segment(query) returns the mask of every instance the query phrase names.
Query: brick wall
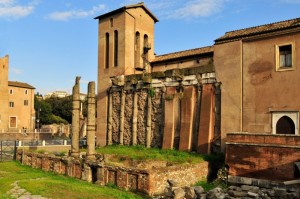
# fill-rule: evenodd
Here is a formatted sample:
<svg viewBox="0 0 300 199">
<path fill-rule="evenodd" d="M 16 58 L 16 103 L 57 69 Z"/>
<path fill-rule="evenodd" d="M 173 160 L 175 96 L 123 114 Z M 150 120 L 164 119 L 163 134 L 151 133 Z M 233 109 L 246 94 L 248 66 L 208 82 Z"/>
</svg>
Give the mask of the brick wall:
<svg viewBox="0 0 300 199">
<path fill-rule="evenodd" d="M 291 180 L 296 179 L 294 162 L 300 162 L 300 136 L 292 135 L 255 134 L 243 133 L 232 133 L 227 135 L 226 150 L 226 164 L 230 167 L 229 172 L 230 175 L 264 179 L 275 180 Z"/>
<path fill-rule="evenodd" d="M 133 166 L 129 168 L 127 167 L 108 165 L 101 161 L 87 161 L 83 159 L 77 159 L 70 157 L 58 157 L 51 155 L 31 153 L 26 151 L 24 154 L 23 164 L 46 171 L 50 171 L 55 173 L 64 175 L 103 185 L 110 184 L 114 184 L 123 189 L 135 191 L 149 195 L 153 195 L 162 193 L 168 185 L 167 180 L 172 180 L 176 182 L 181 186 L 188 186 L 208 176 L 208 163 L 206 162 L 195 164 L 179 164 L 169 165 L 165 163 L 154 163 L 151 167 L 140 169 Z M 18 150 L 16 159 L 22 162 L 22 150 Z"/>
</svg>

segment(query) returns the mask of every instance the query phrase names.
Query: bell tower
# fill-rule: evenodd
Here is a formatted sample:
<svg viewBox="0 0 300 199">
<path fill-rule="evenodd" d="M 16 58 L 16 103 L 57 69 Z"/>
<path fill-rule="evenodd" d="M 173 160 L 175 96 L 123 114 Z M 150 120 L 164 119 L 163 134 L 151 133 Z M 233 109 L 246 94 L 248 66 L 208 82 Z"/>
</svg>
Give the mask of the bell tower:
<svg viewBox="0 0 300 199">
<path fill-rule="evenodd" d="M 139 3 L 137 4 L 125 6 L 118 9 L 99 16 L 94 19 L 98 19 L 98 86 L 97 117 L 97 145 L 102 146 L 106 145 L 107 123 L 107 101 L 108 103 L 107 91 L 111 85 L 110 78 L 115 76 L 128 75 L 144 72 L 150 72 L 150 61 L 154 59 L 154 24 L 159 21 L 143 3 Z"/>
<path fill-rule="evenodd" d="M 8 107 L 9 103 L 8 92 L 9 92 L 8 87 L 8 69 L 9 57 L 8 55 L 4 56 L 6 57 L 0 58 L 0 133 L 2 133 L 3 129 L 5 132 L 8 128 Z"/>
</svg>

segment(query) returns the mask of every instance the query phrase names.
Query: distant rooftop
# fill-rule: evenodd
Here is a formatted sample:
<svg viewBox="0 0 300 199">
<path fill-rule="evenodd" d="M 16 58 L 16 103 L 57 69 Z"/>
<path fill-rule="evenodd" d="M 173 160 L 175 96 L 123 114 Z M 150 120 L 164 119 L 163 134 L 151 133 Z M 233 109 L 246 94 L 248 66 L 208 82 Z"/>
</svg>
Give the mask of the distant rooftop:
<svg viewBox="0 0 300 199">
<path fill-rule="evenodd" d="M 104 14 L 94 18 L 94 19 L 98 19 L 100 20 L 111 16 L 112 15 L 113 15 L 123 12 L 128 9 L 140 7 L 144 9 L 146 13 L 147 13 L 152 17 L 155 22 L 158 22 L 158 20 L 154 14 L 144 5 L 144 2 L 141 2 L 139 3 L 126 6 L 120 8 Z"/>
<path fill-rule="evenodd" d="M 15 81 L 8 81 L 8 86 L 18 87 L 23 88 L 34 89 L 36 88 L 26 83 Z"/>
<path fill-rule="evenodd" d="M 232 41 L 238 40 L 243 38 L 247 38 L 258 35 L 263 35 L 286 30 L 289 30 L 300 27 L 300 18 L 294 18 L 296 19 L 292 19 L 273 23 L 257 26 L 238 30 L 227 32 L 221 37 L 215 40 L 216 44 L 229 42 Z"/>
<path fill-rule="evenodd" d="M 213 53 L 213 46 L 207 46 L 209 47 L 205 47 L 193 49 L 182 51 L 172 53 L 156 56 L 155 59 L 150 63 L 155 63 L 160 62 L 173 60 L 185 58 L 192 57 L 199 55 L 210 54 L 208 53 Z"/>
</svg>

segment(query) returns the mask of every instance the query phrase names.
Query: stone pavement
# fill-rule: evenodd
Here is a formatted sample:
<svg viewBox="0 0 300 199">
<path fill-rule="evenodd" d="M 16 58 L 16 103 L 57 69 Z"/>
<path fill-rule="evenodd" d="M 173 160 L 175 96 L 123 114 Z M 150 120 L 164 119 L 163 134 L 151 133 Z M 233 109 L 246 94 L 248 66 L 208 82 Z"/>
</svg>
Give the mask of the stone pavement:
<svg viewBox="0 0 300 199">
<path fill-rule="evenodd" d="M 43 197 L 40 195 L 33 195 L 29 192 L 26 190 L 21 188 L 18 184 L 19 181 L 16 181 L 12 184 L 13 188 L 6 193 L 13 198 L 18 199 L 49 199 L 45 197 Z"/>
</svg>

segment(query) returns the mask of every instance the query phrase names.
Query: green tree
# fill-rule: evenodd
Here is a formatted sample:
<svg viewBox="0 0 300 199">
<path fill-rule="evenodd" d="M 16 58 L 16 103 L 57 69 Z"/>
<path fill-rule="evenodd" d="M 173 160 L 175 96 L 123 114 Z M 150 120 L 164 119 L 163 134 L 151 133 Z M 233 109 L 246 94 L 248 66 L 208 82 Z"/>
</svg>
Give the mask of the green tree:
<svg viewBox="0 0 300 199">
<path fill-rule="evenodd" d="M 72 121 L 72 97 L 70 96 L 62 98 L 55 97 L 51 97 L 45 100 L 50 105 L 52 109 L 52 113 L 56 116 L 58 116 L 62 118 L 68 122 L 69 123 L 73 122 Z"/>
</svg>

